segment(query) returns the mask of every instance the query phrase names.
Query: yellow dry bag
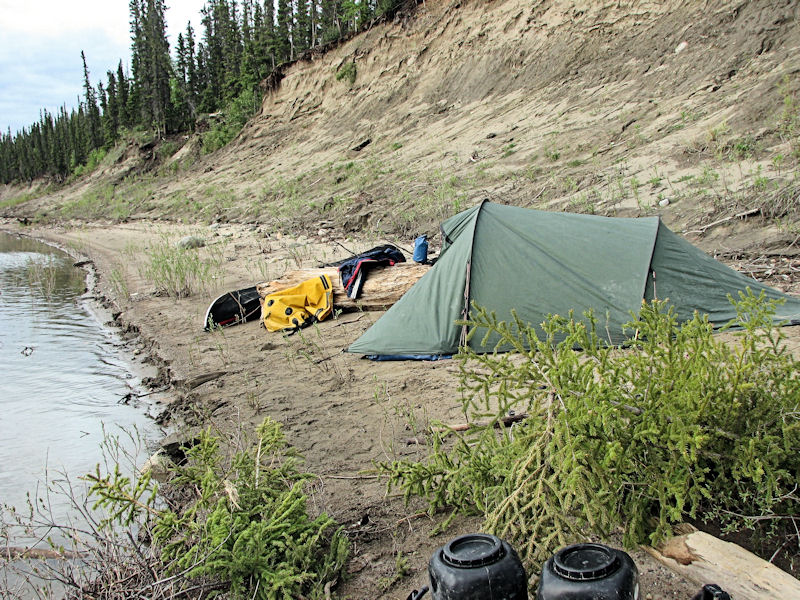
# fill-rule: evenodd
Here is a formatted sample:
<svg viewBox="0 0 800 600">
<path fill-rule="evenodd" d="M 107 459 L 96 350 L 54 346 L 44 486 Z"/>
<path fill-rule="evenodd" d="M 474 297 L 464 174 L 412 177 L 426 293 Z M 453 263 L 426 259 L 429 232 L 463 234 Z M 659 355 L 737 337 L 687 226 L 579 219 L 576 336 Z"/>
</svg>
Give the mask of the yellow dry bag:
<svg viewBox="0 0 800 600">
<path fill-rule="evenodd" d="M 331 314 L 333 307 L 332 298 L 333 294 L 331 280 L 326 274 L 305 281 L 293 287 L 267 295 L 263 298 L 262 313 L 262 321 L 268 331 L 296 331 L 315 322 L 324 320 Z"/>
</svg>

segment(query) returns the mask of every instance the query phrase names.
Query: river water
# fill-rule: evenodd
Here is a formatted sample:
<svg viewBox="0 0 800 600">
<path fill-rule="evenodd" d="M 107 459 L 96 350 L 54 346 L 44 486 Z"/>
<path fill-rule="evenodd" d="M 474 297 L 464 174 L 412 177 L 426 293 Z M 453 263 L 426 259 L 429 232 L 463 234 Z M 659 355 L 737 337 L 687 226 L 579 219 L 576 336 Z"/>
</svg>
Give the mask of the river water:
<svg viewBox="0 0 800 600">
<path fill-rule="evenodd" d="M 103 327 L 83 296 L 86 278 L 85 272 L 73 265 L 73 259 L 64 252 L 36 241 L 0 233 L 0 504 L 25 508 L 28 494 L 44 495 L 47 483 L 73 482 L 79 495 L 85 486 L 78 478 L 93 470 L 102 459 L 101 444 L 106 434 L 116 435 L 135 452 L 137 447 L 125 432 L 139 432 L 144 439 L 155 436 L 155 427 L 146 414 L 149 405 L 124 403 L 125 396 L 139 391 L 140 381 L 122 352 L 122 342 L 110 329 Z M 54 493 L 49 499 L 55 517 L 73 519 L 69 500 Z M 143 456 L 146 444 L 138 450 Z"/>
</svg>

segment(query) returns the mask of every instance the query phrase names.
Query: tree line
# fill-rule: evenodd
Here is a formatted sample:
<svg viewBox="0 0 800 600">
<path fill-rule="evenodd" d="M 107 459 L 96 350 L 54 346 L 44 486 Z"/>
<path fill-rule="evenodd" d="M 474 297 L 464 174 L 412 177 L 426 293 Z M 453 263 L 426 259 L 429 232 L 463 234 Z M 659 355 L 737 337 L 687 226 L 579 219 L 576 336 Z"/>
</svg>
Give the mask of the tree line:
<svg viewBox="0 0 800 600">
<path fill-rule="evenodd" d="M 90 169 L 128 131 L 151 131 L 158 137 L 191 130 L 200 114 L 224 111 L 233 123 L 213 140 L 211 149 L 227 142 L 261 103 L 258 84 L 284 63 L 294 60 L 308 50 L 343 38 L 359 30 L 372 20 L 397 8 L 401 0 L 208 0 L 201 11 L 201 26 L 198 33 L 188 22 L 185 30 L 178 34 L 175 47 L 171 49 L 167 37 L 165 15 L 167 8 L 164 0 L 129 0 L 131 46 L 129 70 L 120 61 L 116 69 L 107 71 L 105 80 L 92 85 L 83 51 L 83 96 L 75 108 L 60 107 L 56 115 L 43 109 L 37 122 L 12 135 L 10 129 L 0 137 L 0 182 L 30 181 L 40 177 L 48 177 L 59 182 Z"/>
</svg>

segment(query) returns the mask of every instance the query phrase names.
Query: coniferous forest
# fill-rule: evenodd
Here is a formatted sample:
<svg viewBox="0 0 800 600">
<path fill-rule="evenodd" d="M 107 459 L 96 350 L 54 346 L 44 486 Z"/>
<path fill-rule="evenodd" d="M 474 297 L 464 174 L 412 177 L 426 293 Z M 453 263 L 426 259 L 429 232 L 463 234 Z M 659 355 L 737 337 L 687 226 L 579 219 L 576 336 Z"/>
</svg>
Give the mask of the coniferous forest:
<svg viewBox="0 0 800 600">
<path fill-rule="evenodd" d="M 201 28 L 196 31 L 190 23 L 178 34 L 175 47 L 170 49 L 166 31 L 165 0 L 129 0 L 131 49 L 128 69 L 121 60 L 115 69 L 108 70 L 104 80 L 93 85 L 83 52 L 83 96 L 77 108 L 61 107 L 56 115 L 43 109 L 37 122 L 12 135 L 9 129 L 0 140 L 0 183 L 29 181 L 44 176 L 60 182 L 91 169 L 124 134 L 139 131 L 151 132 L 159 137 L 192 130 L 199 115 L 223 111 L 225 124 L 204 138 L 204 149 L 210 152 L 228 142 L 260 105 L 259 84 L 283 64 L 295 60 L 309 50 L 342 39 L 396 8 L 401 0 L 225 0 L 208 0 L 202 10 Z"/>
</svg>

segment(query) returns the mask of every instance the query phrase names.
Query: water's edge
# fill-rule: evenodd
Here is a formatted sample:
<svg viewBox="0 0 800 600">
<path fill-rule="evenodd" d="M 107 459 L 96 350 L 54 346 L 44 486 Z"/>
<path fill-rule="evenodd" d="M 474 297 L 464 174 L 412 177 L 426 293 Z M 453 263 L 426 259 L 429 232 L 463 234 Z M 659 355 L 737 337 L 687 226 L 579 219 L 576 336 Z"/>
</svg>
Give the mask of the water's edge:
<svg viewBox="0 0 800 600">
<path fill-rule="evenodd" d="M 140 383 L 132 386 L 132 391 L 141 396 L 151 397 L 166 407 L 175 399 L 172 388 L 172 382 L 167 365 L 157 354 L 150 352 L 139 353 L 137 347 L 148 346 L 150 342 L 142 337 L 138 327 L 121 319 L 122 311 L 113 309 L 116 304 L 116 300 L 105 295 L 99 287 L 99 272 L 94 260 L 89 256 L 47 237 L 33 235 L 14 229 L 7 228 L 0 221 L 0 232 L 13 236 L 33 240 L 57 249 L 74 259 L 73 266 L 82 269 L 85 273 L 84 291 L 80 298 L 80 303 L 94 319 L 103 331 L 119 338 L 122 343 L 119 351 L 130 371 Z M 158 423 L 161 415 L 149 414 Z M 159 442 L 170 433 L 165 431 Z"/>
<path fill-rule="evenodd" d="M 76 309 L 82 312 L 108 344 L 116 363 L 131 377 L 123 382 L 129 393 L 120 398 L 119 404 L 128 404 L 125 410 L 138 412 L 148 424 L 146 437 L 139 438 L 146 453 L 127 466 L 136 469 L 144 465 L 148 455 L 156 451 L 169 433 L 160 422 L 176 394 L 172 389 L 170 373 L 166 363 L 152 350 L 153 343 L 143 337 L 137 327 L 125 321 L 115 299 L 107 296 L 101 288 L 100 268 L 90 256 L 40 235 L 34 235 L 5 227 L 0 222 L 0 233 L 19 240 L 31 240 L 62 252 L 64 264 L 72 268 L 80 268 L 83 273 L 83 290 L 78 286 L 73 301 Z M 26 589 L 18 573 L 28 573 L 33 579 L 27 561 L 70 557 L 68 549 L 66 555 L 46 548 L 32 540 L 19 539 L 19 545 L 11 538 L 7 538 L 7 560 L 24 553 L 27 557 L 23 561 L 13 560 L 0 567 L 0 584 L 11 585 L 15 589 Z M 67 481 L 71 478 L 80 479 L 86 471 L 67 474 Z M 37 496 L 42 490 L 38 487 L 30 492 Z M 75 278 L 80 287 L 80 275 L 76 271 Z M 46 467 L 45 482 L 51 478 Z M 103 448 L 97 447 L 98 454 L 104 453 Z M 98 457 L 98 462 L 102 464 L 104 459 Z"/>
</svg>

